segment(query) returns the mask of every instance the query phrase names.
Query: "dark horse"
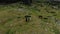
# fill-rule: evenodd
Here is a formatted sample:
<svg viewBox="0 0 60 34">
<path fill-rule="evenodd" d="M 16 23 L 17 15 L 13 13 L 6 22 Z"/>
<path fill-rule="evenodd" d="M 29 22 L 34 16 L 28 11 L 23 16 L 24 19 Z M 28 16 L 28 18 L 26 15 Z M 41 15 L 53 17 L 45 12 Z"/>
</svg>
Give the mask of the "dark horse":
<svg viewBox="0 0 60 34">
<path fill-rule="evenodd" d="M 19 2 L 23 2 L 23 4 L 28 4 L 28 5 L 32 3 L 32 0 L 0 0 L 0 4 L 9 4 Z"/>
</svg>

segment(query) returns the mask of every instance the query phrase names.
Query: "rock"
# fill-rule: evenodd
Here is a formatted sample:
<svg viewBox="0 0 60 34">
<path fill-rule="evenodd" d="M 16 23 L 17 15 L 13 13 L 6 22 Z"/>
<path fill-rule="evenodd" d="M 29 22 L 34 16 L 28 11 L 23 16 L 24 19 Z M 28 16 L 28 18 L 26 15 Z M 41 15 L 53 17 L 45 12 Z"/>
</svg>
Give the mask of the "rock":
<svg viewBox="0 0 60 34">
<path fill-rule="evenodd" d="M 60 19 L 57 19 L 55 20 L 56 24 L 60 25 Z"/>
<path fill-rule="evenodd" d="M 58 9 L 58 6 L 52 6 L 52 8 L 57 9 Z"/>
</svg>

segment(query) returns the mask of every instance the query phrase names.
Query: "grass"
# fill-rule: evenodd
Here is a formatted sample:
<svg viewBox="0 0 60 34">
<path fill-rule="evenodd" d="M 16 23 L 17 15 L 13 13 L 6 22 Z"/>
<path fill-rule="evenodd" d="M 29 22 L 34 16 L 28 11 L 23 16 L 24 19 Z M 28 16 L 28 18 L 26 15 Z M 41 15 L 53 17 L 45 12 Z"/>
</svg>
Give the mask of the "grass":
<svg viewBox="0 0 60 34">
<path fill-rule="evenodd" d="M 60 34 L 60 25 L 59 25 L 55 23 L 55 19 L 51 19 L 54 18 L 60 19 L 60 10 L 58 9 L 53 9 L 51 6 L 45 5 L 44 4 L 42 8 L 39 4 L 33 4 L 32 6 L 28 6 L 20 4 L 9 4 L 11 5 L 7 5 L 3 6 L 5 5 L 0 5 L 0 34 Z M 26 22 L 25 19 L 25 15 L 31 15 L 31 21 L 30 22 Z M 50 18 L 47 19 L 49 20 L 45 19 L 41 19 L 37 17 L 40 15 L 44 16 L 42 17 L 45 18 L 43 17 L 51 16 Z M 53 16 L 54 14 L 48 13 L 47 11 L 51 12 L 52 11 L 57 12 L 55 13 L 57 16 Z M 18 18 L 19 17 L 21 18 Z"/>
</svg>

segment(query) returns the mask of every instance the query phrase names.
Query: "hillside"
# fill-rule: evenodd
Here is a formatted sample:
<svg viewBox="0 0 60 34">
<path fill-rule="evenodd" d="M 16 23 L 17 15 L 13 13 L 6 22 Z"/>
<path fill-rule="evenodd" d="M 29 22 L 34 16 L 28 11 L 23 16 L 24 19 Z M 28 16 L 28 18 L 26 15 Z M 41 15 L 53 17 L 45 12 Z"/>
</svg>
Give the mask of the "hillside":
<svg viewBox="0 0 60 34">
<path fill-rule="evenodd" d="M 48 4 L 40 3 L 33 3 L 32 6 L 24 5 L 25 4 L 13 3 L 15 4 L 4 5 L 0 5 L 0 34 L 60 34 L 60 8 L 56 7 L 58 6 L 53 6 Z M 25 16 L 26 15 L 32 16 L 31 17 L 31 21 L 27 22 L 26 23 Z"/>
</svg>

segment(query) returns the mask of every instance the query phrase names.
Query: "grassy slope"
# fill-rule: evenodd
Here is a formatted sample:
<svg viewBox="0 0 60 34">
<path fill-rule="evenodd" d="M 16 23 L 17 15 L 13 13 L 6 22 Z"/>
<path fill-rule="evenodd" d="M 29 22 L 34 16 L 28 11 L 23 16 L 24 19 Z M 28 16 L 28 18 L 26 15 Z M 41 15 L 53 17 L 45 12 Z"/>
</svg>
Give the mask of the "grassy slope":
<svg viewBox="0 0 60 34">
<path fill-rule="evenodd" d="M 59 9 L 53 9 L 51 6 L 45 5 L 44 4 L 42 8 L 39 4 L 35 4 L 32 6 L 27 6 L 20 4 L 21 5 L 17 4 L 11 4 L 13 5 L 0 6 L 0 34 L 60 34 L 60 24 L 59 26 L 56 22 L 55 24 L 55 19 L 49 18 L 47 19 L 49 20 L 39 19 L 38 16 L 41 15 L 44 17 L 51 16 L 54 18 L 57 17 L 55 18 L 60 19 L 60 15 L 59 17 L 60 13 L 59 11 L 60 11 Z M 31 16 L 31 21 L 29 22 L 25 22 L 25 18 L 23 17 L 26 15 L 31 15 L 32 17 Z M 58 15 L 56 16 L 52 16 L 55 15 L 47 12 L 45 11 L 53 11 L 57 13 L 54 13 Z M 19 17 L 21 18 L 18 18 Z M 46 21 L 48 22 L 45 22 Z"/>
</svg>

